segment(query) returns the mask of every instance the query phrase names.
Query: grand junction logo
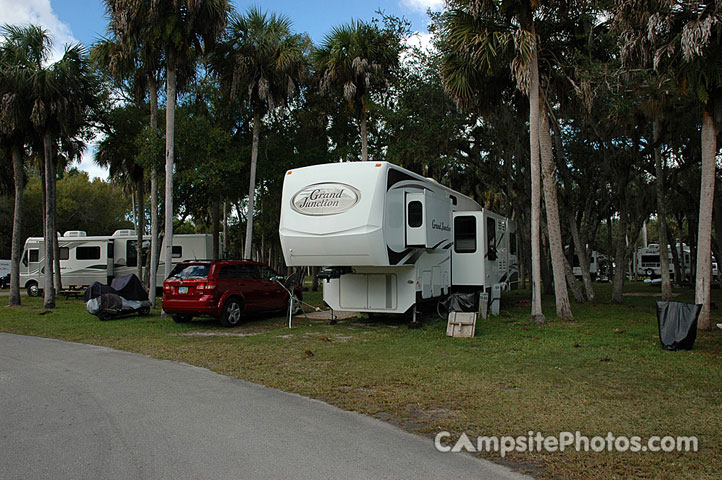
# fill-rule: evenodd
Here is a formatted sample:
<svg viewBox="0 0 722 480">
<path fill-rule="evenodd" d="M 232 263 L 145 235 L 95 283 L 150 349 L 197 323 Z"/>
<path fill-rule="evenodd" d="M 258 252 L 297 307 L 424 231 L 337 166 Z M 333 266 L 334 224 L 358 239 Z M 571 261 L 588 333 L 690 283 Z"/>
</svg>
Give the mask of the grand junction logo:
<svg viewBox="0 0 722 480">
<path fill-rule="evenodd" d="M 337 214 L 347 211 L 359 202 L 360 198 L 360 192 L 349 185 L 340 183 L 331 182 L 327 183 L 320 183 L 307 186 L 295 194 L 291 201 L 292 208 L 297 212 L 306 215 L 316 216 Z"/>
</svg>

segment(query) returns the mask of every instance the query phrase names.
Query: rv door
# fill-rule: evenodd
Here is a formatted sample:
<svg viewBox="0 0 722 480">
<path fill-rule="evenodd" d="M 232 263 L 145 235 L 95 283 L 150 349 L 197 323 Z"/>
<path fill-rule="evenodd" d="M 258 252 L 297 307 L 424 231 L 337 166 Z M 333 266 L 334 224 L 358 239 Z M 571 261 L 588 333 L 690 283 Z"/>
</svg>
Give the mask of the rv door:
<svg viewBox="0 0 722 480">
<path fill-rule="evenodd" d="M 426 226 L 424 225 L 425 209 L 425 196 L 423 192 L 419 193 L 414 192 L 412 193 L 407 192 L 405 200 L 406 224 L 406 230 L 405 239 L 406 247 L 417 247 L 424 248 L 426 245 Z"/>
</svg>

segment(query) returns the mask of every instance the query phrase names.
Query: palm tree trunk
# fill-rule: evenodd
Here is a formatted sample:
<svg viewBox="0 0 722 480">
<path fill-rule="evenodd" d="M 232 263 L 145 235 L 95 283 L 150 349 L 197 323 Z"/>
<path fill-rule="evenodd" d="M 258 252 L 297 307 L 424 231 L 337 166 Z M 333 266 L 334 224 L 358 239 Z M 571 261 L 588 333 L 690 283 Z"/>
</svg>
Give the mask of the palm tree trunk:
<svg viewBox="0 0 722 480">
<path fill-rule="evenodd" d="M 164 257 L 165 261 L 164 272 L 165 279 L 170 275 L 172 268 L 173 234 L 173 184 L 174 150 L 174 134 L 176 91 L 175 53 L 171 49 L 168 53 L 167 68 L 167 90 L 166 127 L 166 145 L 165 212 L 165 248 Z"/>
<path fill-rule="evenodd" d="M 56 293 L 62 291 L 62 282 L 60 266 L 60 252 L 57 232 L 53 237 L 54 264 L 54 285 Z M 57 212 L 56 205 L 54 205 L 54 216 L 57 220 Z M 56 193 L 53 197 L 57 197 Z"/>
<path fill-rule="evenodd" d="M 44 279 L 44 308 L 55 308 L 55 293 L 53 283 L 53 268 L 54 248 L 53 235 L 55 235 L 55 227 L 54 208 L 53 181 L 55 177 L 55 168 L 52 153 L 52 141 L 49 132 L 44 132 L 43 137 L 45 176 L 46 193 L 45 204 L 45 240 Z"/>
<path fill-rule="evenodd" d="M 253 119 L 253 132 L 252 149 L 249 186 L 247 222 L 244 255 L 244 259 L 251 259 L 252 252 L 253 218 L 254 212 L 255 192 L 256 172 L 258 152 L 260 138 L 261 118 L 260 113 L 256 112 Z"/>
<path fill-rule="evenodd" d="M 658 218 L 659 240 L 659 248 L 661 275 L 661 293 L 663 301 L 670 301 L 672 297 L 672 293 L 669 270 L 669 258 L 667 232 L 666 210 L 664 199 L 665 192 L 664 187 L 664 174 L 661 156 L 661 148 L 659 144 L 661 133 L 660 120 L 656 117 L 653 122 L 653 141 L 655 145 L 654 153 L 655 163 L 656 187 Z"/>
<path fill-rule="evenodd" d="M 24 189 L 24 176 L 22 152 L 22 146 L 15 144 L 11 148 L 11 153 L 13 165 L 14 185 L 15 190 L 11 258 L 11 268 L 9 306 L 21 306 L 20 286 L 19 271 L 23 245 L 22 240 L 22 200 Z"/>
<path fill-rule="evenodd" d="M 710 326 L 710 299 L 711 277 L 711 237 L 712 215 L 715 181 L 716 131 L 714 120 L 708 105 L 703 114 L 701 136 L 702 158 L 702 167 L 700 193 L 700 205 L 698 226 L 695 298 L 695 303 L 703 305 L 698 322 L 698 330 L 707 330 Z"/>
<path fill-rule="evenodd" d="M 612 290 L 612 303 L 621 304 L 623 303 L 623 289 L 626 265 L 625 264 L 626 236 L 627 223 L 625 210 L 620 214 L 619 231 L 617 232 L 614 262 L 615 262 Z"/>
<path fill-rule="evenodd" d="M 531 322 L 536 325 L 542 325 L 546 323 L 541 304 L 541 262 L 540 239 L 541 195 L 540 157 L 539 148 L 539 87 L 538 54 L 536 44 L 533 48 L 530 69 L 530 90 L 529 94 L 530 110 L 529 118 L 530 126 L 530 149 L 531 165 L 530 169 L 531 179 L 531 254 L 532 274 L 531 278 L 532 298 Z"/>
<path fill-rule="evenodd" d="M 225 255 L 227 251 L 227 234 L 228 218 L 227 205 L 227 201 L 224 200 L 223 205 L 223 214 L 222 231 L 223 235 L 222 246 L 222 251 Z"/>
<path fill-rule="evenodd" d="M 143 279 L 143 239 L 145 228 L 145 216 L 144 193 L 144 180 L 142 176 L 140 179 L 136 180 L 137 208 L 137 239 L 136 246 L 138 279 Z"/>
<path fill-rule="evenodd" d="M 158 190 L 157 171 L 154 164 L 151 168 L 151 248 L 150 256 L 149 289 L 149 294 L 152 307 L 155 307 L 156 299 L 157 282 L 156 278 L 157 274 L 160 247 L 158 242 L 159 238 L 158 225 Z M 155 134 L 157 127 L 158 106 L 157 89 L 155 79 L 152 75 L 149 83 L 150 97 L 150 120 L 151 134 Z"/>
<path fill-rule="evenodd" d="M 596 302 L 596 293 L 591 278 L 589 270 L 589 257 L 587 254 L 587 249 L 581 239 L 581 237 L 574 213 L 570 212 L 568 216 L 569 224 L 575 251 L 579 260 L 580 267 L 582 274 L 582 280 L 587 301 L 592 302 Z"/>
<path fill-rule="evenodd" d="M 368 161 L 368 145 L 367 122 L 367 113 L 364 107 L 362 107 L 361 122 L 360 121 L 361 139 L 362 161 Z"/>
<path fill-rule="evenodd" d="M 213 241 L 213 249 L 212 256 L 213 260 L 218 260 L 220 257 L 220 217 L 220 199 L 217 198 L 213 200 L 213 204 L 211 210 L 212 215 L 211 216 L 212 227 Z"/>
<path fill-rule="evenodd" d="M 564 270 L 564 256 L 558 206 L 556 180 L 554 172 L 555 168 L 549 124 L 545 103 L 542 98 L 539 107 L 539 139 L 543 181 L 544 199 L 546 207 L 547 227 L 549 234 L 549 247 L 550 247 L 556 304 L 557 317 L 568 322 L 574 320 L 571 310 Z"/>
</svg>

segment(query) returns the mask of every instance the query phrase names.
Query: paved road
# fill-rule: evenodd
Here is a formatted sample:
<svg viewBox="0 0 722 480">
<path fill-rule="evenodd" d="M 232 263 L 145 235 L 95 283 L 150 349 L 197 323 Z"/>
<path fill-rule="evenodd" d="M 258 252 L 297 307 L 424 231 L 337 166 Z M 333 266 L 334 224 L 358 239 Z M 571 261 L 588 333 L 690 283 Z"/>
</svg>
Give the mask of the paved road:
<svg viewBox="0 0 722 480">
<path fill-rule="evenodd" d="M 414 436 L 384 422 L 342 410 L 324 403 L 222 376 L 201 368 L 98 347 L 39 338 L 0 334 L 0 476 L 4 479 L 312 479 L 520 479 L 524 477 L 492 463 L 463 454 L 438 454 L 430 439 Z"/>
</svg>

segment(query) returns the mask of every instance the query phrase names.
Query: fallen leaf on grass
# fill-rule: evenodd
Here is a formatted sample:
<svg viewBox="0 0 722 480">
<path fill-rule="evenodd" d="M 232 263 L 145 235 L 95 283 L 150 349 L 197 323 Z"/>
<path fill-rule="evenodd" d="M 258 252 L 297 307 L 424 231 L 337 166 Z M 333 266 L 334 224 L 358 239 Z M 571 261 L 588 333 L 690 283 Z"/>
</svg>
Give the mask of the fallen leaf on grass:
<svg viewBox="0 0 722 480">
<path fill-rule="evenodd" d="M 331 342 L 330 338 L 326 336 L 322 336 L 321 335 L 320 340 L 326 342 Z"/>
<path fill-rule="evenodd" d="M 311 357 L 315 355 L 314 354 L 312 351 L 307 349 L 306 351 L 305 349 L 305 353 L 307 357 Z"/>
<path fill-rule="evenodd" d="M 625 333 L 625 330 L 623 329 L 615 328 L 614 331 L 614 333 L 620 334 L 621 333 Z"/>
<path fill-rule="evenodd" d="M 601 359 L 600 358 L 600 362 L 610 362 L 613 360 L 608 356 L 606 356 Z"/>
<path fill-rule="evenodd" d="M 577 349 L 582 348 L 582 345 L 578 343 L 575 343 L 573 346 L 573 348 Z"/>
</svg>

